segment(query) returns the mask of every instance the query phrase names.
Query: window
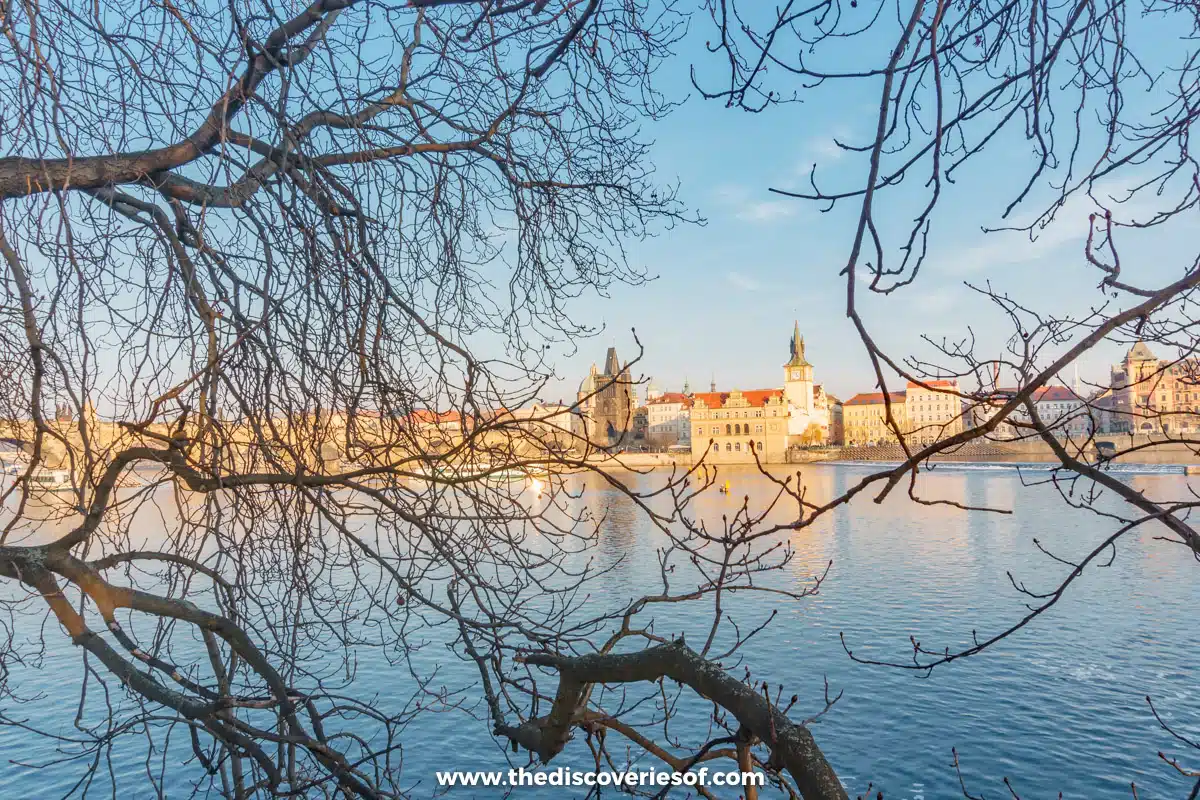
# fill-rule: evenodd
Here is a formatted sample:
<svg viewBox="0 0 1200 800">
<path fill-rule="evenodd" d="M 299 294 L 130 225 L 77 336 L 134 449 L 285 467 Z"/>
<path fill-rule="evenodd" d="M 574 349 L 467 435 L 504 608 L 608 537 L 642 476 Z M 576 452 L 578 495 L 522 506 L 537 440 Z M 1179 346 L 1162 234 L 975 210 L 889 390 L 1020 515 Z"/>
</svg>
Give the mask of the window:
<svg viewBox="0 0 1200 800">
<path fill-rule="evenodd" d="M 762 433 L 763 431 L 763 425 L 758 423 L 755 427 L 755 433 Z"/>
<path fill-rule="evenodd" d="M 726 435 L 731 435 L 731 427 L 728 423 L 727 425 L 726 423 L 725 430 Z"/>
<path fill-rule="evenodd" d="M 731 444 L 728 441 L 726 444 L 726 452 L 731 452 L 732 448 Z"/>
<path fill-rule="evenodd" d="M 742 443 L 738 442 L 734 444 L 734 450 L 740 452 L 741 450 L 741 444 Z"/>
<path fill-rule="evenodd" d="M 714 442 L 713 445 L 713 450 L 715 451 L 719 451 L 720 447 L 719 443 Z"/>
<path fill-rule="evenodd" d="M 757 443 L 757 447 L 760 453 L 763 452 L 763 443 L 764 442 L 760 441 Z"/>
</svg>

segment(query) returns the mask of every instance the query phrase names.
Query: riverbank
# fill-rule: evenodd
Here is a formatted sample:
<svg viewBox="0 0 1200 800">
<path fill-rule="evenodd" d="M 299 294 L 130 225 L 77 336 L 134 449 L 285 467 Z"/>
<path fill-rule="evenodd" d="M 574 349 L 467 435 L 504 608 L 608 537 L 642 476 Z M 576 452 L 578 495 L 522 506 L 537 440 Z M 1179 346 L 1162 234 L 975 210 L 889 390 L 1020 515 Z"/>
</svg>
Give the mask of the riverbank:
<svg viewBox="0 0 1200 800">
<path fill-rule="evenodd" d="M 1059 460 L 1047 443 L 1040 441 L 1004 442 L 974 441 L 931 459 L 937 462 L 1012 463 L 1053 463 Z M 1112 435 L 1097 437 L 1096 443 L 1106 450 L 1109 444 L 1124 449 L 1135 447 L 1143 448 L 1114 459 L 1115 463 L 1132 464 L 1168 464 L 1200 466 L 1200 456 L 1188 445 L 1173 441 L 1153 441 L 1144 436 Z M 826 462 L 899 462 L 907 459 L 904 451 L 897 443 L 866 447 L 834 447 L 790 450 L 787 464 L 800 464 Z M 689 469 L 693 463 L 691 453 L 621 453 L 596 456 L 588 460 L 595 466 L 619 470 L 674 469 Z M 1090 442 L 1082 451 L 1087 460 L 1095 460 L 1101 452 Z"/>
</svg>

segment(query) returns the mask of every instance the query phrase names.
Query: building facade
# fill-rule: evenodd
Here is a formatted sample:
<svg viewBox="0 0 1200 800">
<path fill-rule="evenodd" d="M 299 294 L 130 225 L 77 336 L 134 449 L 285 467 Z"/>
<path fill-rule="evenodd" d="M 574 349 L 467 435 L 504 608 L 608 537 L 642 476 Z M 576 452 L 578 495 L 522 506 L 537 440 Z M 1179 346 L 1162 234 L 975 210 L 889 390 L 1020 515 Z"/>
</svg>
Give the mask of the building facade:
<svg viewBox="0 0 1200 800">
<path fill-rule="evenodd" d="M 575 447 L 576 422 L 571 407 L 561 403 L 550 403 L 534 402 L 528 406 L 511 410 L 503 409 L 495 415 L 496 422 L 503 423 L 506 434 L 518 441 L 540 451 L 563 453 Z"/>
<path fill-rule="evenodd" d="M 1193 359 L 1170 361 L 1158 359 L 1144 342 L 1140 341 L 1130 348 L 1123 360 L 1111 368 L 1111 406 L 1108 432 L 1119 432 L 1169 435 L 1200 430 L 1200 361 Z"/>
<path fill-rule="evenodd" d="M 648 425 L 646 435 L 647 443 L 655 447 L 691 446 L 691 415 L 692 399 L 684 393 L 662 392 L 647 402 Z"/>
<path fill-rule="evenodd" d="M 699 393 L 694 395 L 691 411 L 691 446 L 694 461 L 704 458 L 706 463 L 755 463 L 755 453 L 762 463 L 782 463 L 786 461 L 788 447 L 789 407 L 782 389 Z"/>
<path fill-rule="evenodd" d="M 619 363 L 615 348 L 610 347 L 607 352 L 604 371 L 600 372 L 593 362 L 588 376 L 581 382 L 577 396 L 578 413 L 578 434 L 593 446 L 608 449 L 616 449 L 632 444 L 634 421 L 634 413 L 637 406 L 635 388 L 627 366 Z"/>
<path fill-rule="evenodd" d="M 1033 393 L 1034 403 L 1037 414 L 1042 423 L 1048 427 L 1056 437 L 1076 439 L 1085 438 L 1091 434 L 1098 414 L 1090 413 L 1084 400 L 1071 389 L 1064 386 L 1041 387 Z"/>
<path fill-rule="evenodd" d="M 707 463 L 754 463 L 756 459 L 764 463 L 786 463 L 789 447 L 827 444 L 831 440 L 832 420 L 831 407 L 838 402 L 825 392 L 822 386 L 814 382 L 813 365 L 806 360 L 804 341 L 797 321 L 789 345 L 789 360 L 783 365 L 784 379 L 782 388 L 722 392 L 712 391 L 693 395 L 690 413 L 692 454 L 694 461 L 704 457 Z"/>
<path fill-rule="evenodd" d="M 957 380 L 929 380 L 922 383 L 909 382 L 906 387 L 905 398 L 908 437 L 915 443 L 928 444 L 948 438 L 962 432 L 966 415 L 959 392 L 959 386 Z"/>
<path fill-rule="evenodd" d="M 807 446 L 826 444 L 831 440 L 830 400 L 822 385 L 814 383 L 813 366 L 806 360 L 804 340 L 800 333 L 798 321 L 795 321 L 793 337 L 790 342 L 790 358 L 784 366 L 784 394 L 788 409 L 788 430 L 792 445 Z"/>
<path fill-rule="evenodd" d="M 889 402 L 893 420 L 903 433 L 908 431 L 906 396 L 904 392 L 889 393 L 886 401 L 883 393 L 863 393 L 857 394 L 843 403 L 842 413 L 844 430 L 844 444 L 852 446 L 858 446 L 894 442 L 898 440 L 894 430 L 886 423 Z"/>
<path fill-rule="evenodd" d="M 827 394 L 830 425 L 829 429 L 828 444 L 833 445 L 842 445 L 845 441 L 844 412 L 844 407 L 842 401 L 835 396 Z"/>
</svg>

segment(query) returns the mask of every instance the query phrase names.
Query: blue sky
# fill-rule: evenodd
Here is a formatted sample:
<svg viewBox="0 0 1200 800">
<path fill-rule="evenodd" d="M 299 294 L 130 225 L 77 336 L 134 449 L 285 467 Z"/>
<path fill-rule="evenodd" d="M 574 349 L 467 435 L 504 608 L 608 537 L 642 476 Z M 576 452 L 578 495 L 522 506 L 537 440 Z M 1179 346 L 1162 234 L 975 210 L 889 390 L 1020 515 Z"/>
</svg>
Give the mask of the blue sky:
<svg viewBox="0 0 1200 800">
<path fill-rule="evenodd" d="M 794 319 L 799 319 L 817 379 L 842 398 L 873 389 L 874 376 L 845 311 L 845 283 L 838 274 L 847 260 L 858 207 L 850 202 L 825 215 L 806 202 L 770 193 L 768 187 L 790 188 L 803 184 L 814 161 L 822 188 L 860 186 L 868 168 L 865 158 L 833 147 L 833 136 L 860 145 L 874 126 L 881 81 L 820 87 L 804 101 L 752 115 L 697 96 L 687 80 L 690 63 L 717 79 L 721 64 L 699 47 L 710 30 L 698 19 L 682 58 L 664 67 L 662 87 L 675 98 L 691 95 L 680 110 L 646 130 L 656 140 L 655 161 L 662 181 L 679 183 L 683 200 L 707 219 L 707 225 L 684 227 L 632 248 L 630 257 L 658 279 L 643 287 L 614 287 L 611 298 L 583 298 L 576 309 L 587 321 L 607 326 L 605 332 L 554 361 L 562 380 L 548 388 L 546 399 L 569 398 L 592 361 L 602 364 L 606 347 L 615 345 L 623 358 L 636 351 L 629 329 L 635 328 L 646 352 L 639 371 L 664 389 L 679 390 L 687 377 L 693 390 L 706 390 L 713 374 L 720 389 L 778 386 Z M 962 337 L 970 326 L 982 350 L 1001 347 L 1012 330 L 986 299 L 972 293 L 963 282 L 987 282 L 1041 311 L 1081 312 L 1101 300 L 1096 288 L 1100 275 L 1082 256 L 1091 205 L 1084 196 L 1068 204 L 1054 223 L 1031 241 L 1026 233 L 981 233 L 982 226 L 1001 226 L 1000 214 L 1033 165 L 1031 147 L 1020 137 L 999 138 L 946 189 L 934 222 L 930 257 L 915 283 L 888 298 L 869 298 L 861 308 L 874 337 L 897 355 L 934 352 L 919 337 Z M 1182 233 L 1159 230 L 1142 238 L 1154 245 L 1123 261 L 1130 279 L 1147 284 L 1178 274 L 1191 262 Z M 899 229 L 915 216 L 915 196 L 904 186 L 884 200 L 883 216 Z M 1090 355 L 1078 366 L 1082 379 L 1102 381 L 1123 349 L 1114 344 Z M 1013 213 L 1016 221 L 1033 220 L 1043 207 L 1031 202 Z M 1125 211 L 1136 218 L 1144 216 L 1145 201 L 1134 201 Z M 1131 175 L 1104 187 L 1110 191 L 1134 183 Z M 1154 103 L 1161 98 L 1135 96 L 1131 102 Z M 925 178 L 917 176 L 911 182 L 917 189 Z"/>
</svg>

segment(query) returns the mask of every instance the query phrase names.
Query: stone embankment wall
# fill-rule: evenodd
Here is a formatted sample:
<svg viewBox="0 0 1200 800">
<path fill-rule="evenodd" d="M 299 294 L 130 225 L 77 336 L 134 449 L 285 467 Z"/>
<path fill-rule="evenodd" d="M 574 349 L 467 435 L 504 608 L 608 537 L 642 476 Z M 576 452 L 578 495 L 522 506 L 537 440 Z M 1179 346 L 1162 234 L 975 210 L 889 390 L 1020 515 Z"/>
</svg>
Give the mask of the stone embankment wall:
<svg viewBox="0 0 1200 800">
<path fill-rule="evenodd" d="M 692 458 L 690 453 L 622 453 L 612 456 L 603 456 L 595 459 L 595 463 L 617 469 L 623 468 L 639 469 L 677 466 L 687 468 L 692 465 Z"/>
<path fill-rule="evenodd" d="M 960 460 L 1049 459 L 1054 457 L 1053 451 L 1042 441 L 1000 442 L 975 440 L 957 447 L 952 450 L 938 455 L 937 459 Z M 791 460 L 795 462 L 830 460 L 869 461 L 901 461 L 907 457 L 899 444 L 885 444 L 871 447 L 845 447 L 835 450 L 807 451 L 795 451 Z M 916 451 L 920 447 L 913 444 L 912 449 Z M 1089 454 L 1094 453 L 1094 448 L 1089 448 Z"/>
</svg>

